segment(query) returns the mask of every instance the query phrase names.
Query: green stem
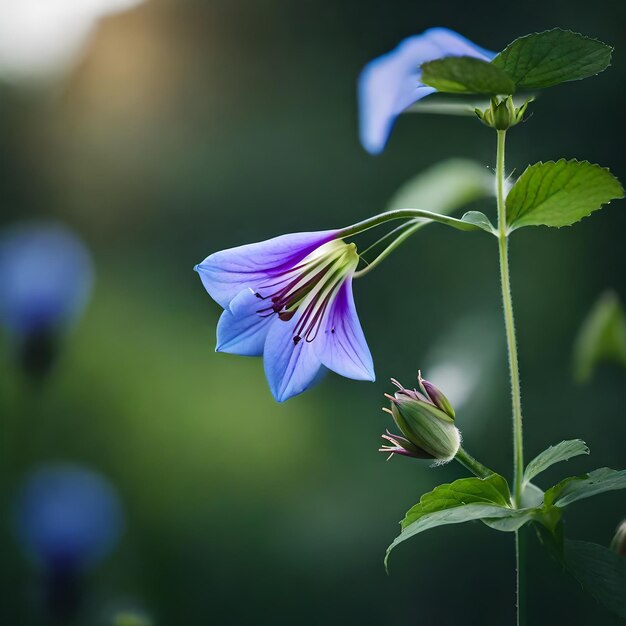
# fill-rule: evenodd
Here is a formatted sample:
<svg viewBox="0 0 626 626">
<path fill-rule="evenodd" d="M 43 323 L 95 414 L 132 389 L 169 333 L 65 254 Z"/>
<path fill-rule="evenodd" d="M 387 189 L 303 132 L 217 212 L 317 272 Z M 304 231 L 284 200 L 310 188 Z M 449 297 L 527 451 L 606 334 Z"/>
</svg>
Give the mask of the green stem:
<svg viewBox="0 0 626 626">
<path fill-rule="evenodd" d="M 514 507 L 521 508 L 523 472 L 524 468 L 520 379 L 510 282 L 506 212 L 504 192 L 505 174 L 505 143 L 506 131 L 497 131 L 497 157 L 496 170 L 499 254 L 501 276 L 501 286 L 508 353 L 508 360 L 511 384 L 513 427 L 514 457 Z M 525 610 L 524 601 L 525 591 L 523 547 L 519 531 L 516 534 L 517 588 L 517 625 L 521 626 L 525 625 Z"/>
<path fill-rule="evenodd" d="M 501 284 L 511 384 L 513 423 L 514 457 L 514 504 L 519 508 L 521 504 L 523 472 L 524 466 L 520 378 L 512 299 L 511 295 L 506 215 L 506 210 L 504 196 L 504 181 L 505 175 L 504 164 L 506 131 L 498 131 L 498 141 L 496 175 L 497 185 L 498 229 L 500 267 L 501 273 Z"/>
<path fill-rule="evenodd" d="M 455 459 L 462 465 L 476 476 L 480 478 L 486 478 L 494 474 L 494 472 L 482 464 L 473 457 L 462 447 L 460 447 L 456 454 Z"/>
<path fill-rule="evenodd" d="M 419 218 L 444 224 L 463 231 L 474 231 L 481 230 L 481 228 L 471 223 L 448 216 L 424 210 L 406 208 L 389 211 L 377 215 L 339 230 L 338 237 L 343 238 L 358 234 L 372 228 L 392 220 L 403 219 L 415 219 Z"/>
<path fill-rule="evenodd" d="M 363 276 L 370 272 L 390 254 L 401 245 L 407 239 L 419 229 L 429 223 L 425 221 L 417 221 L 411 226 L 410 226 L 400 234 L 375 258 L 364 268 L 354 273 L 354 278 L 358 278 Z"/>
<path fill-rule="evenodd" d="M 525 626 L 526 622 L 526 533 L 527 529 L 523 526 L 515 532 L 516 571 L 517 603 L 517 626 Z"/>
<path fill-rule="evenodd" d="M 382 243 L 399 235 L 408 227 L 411 227 L 413 222 L 420 222 L 420 220 L 408 220 L 394 228 L 383 235 L 377 240 L 371 244 L 365 249 L 360 251 L 361 258 L 372 250 L 380 246 Z"/>
</svg>

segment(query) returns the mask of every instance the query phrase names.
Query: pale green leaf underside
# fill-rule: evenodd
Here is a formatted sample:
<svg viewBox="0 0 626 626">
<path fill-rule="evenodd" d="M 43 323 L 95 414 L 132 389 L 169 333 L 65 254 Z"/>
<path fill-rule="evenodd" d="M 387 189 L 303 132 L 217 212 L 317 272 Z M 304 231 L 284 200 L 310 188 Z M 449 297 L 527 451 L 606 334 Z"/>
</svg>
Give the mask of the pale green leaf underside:
<svg viewBox="0 0 626 626">
<path fill-rule="evenodd" d="M 622 618 L 626 618 L 626 559 L 618 555 L 606 547 L 589 542 L 565 540 L 565 564 L 567 569 L 581 585 L 584 589 L 610 610 Z"/>
<path fill-rule="evenodd" d="M 436 511 L 469 504 L 493 504 L 506 507 L 510 506 L 510 493 L 505 479 L 496 473 L 485 479 L 481 479 L 473 477 L 456 480 L 452 483 L 440 485 L 422 496 L 419 503 L 412 507 L 407 513 L 401 523 L 403 529 L 427 514 Z"/>
<path fill-rule="evenodd" d="M 421 67 L 422 72 L 421 81 L 425 84 L 431 86 L 443 93 L 470 94 L 507 95 L 515 93 L 515 84 L 503 70 L 491 63 L 472 57 L 459 56 L 443 58 L 424 63 Z"/>
<path fill-rule="evenodd" d="M 527 523 L 538 517 L 541 513 L 535 508 L 530 508 L 528 509 L 511 509 L 509 515 L 496 518 L 486 518 L 482 520 L 486 525 L 496 530 L 504 532 L 513 532 L 517 530 Z"/>
<path fill-rule="evenodd" d="M 510 508 L 510 493 L 505 479 L 501 475 L 494 474 L 485 479 L 473 478 L 460 479 L 449 484 L 440 485 L 430 492 L 422 496 L 419 503 L 410 509 L 401 523 L 402 532 L 387 549 L 386 561 L 392 549 L 400 543 L 419 533 L 441 525 L 454 524 L 484 518 L 494 518 L 514 515 L 520 512 Z"/>
<path fill-rule="evenodd" d="M 567 478 L 546 491 L 544 499 L 545 504 L 560 507 L 564 507 L 576 501 L 587 498 L 606 492 L 615 490 L 626 489 L 626 470 L 615 470 L 608 468 L 601 468 L 582 476 Z"/>
<path fill-rule="evenodd" d="M 536 476 L 552 465 L 559 462 L 565 461 L 578 455 L 589 454 L 589 449 L 583 440 L 571 440 L 563 441 L 553 446 L 551 446 L 542 452 L 530 462 L 526 468 L 524 475 L 524 484 L 528 483 Z"/>
<path fill-rule="evenodd" d="M 626 316 L 618 297 L 615 293 L 609 291 L 602 294 L 585 320 L 579 332 L 574 349 L 574 373 L 577 380 L 581 382 L 589 380 L 596 365 L 601 362 L 606 361 L 613 362 L 626 368 Z"/>
<path fill-rule="evenodd" d="M 586 162 L 560 160 L 556 162 L 537 163 L 528 167 L 509 192 L 506 201 L 508 226 L 511 230 L 522 226 L 541 225 L 560 227 L 570 225 L 589 215 L 611 200 L 623 197 L 624 192 L 620 183 L 607 169 Z"/>
<path fill-rule="evenodd" d="M 549 87 L 560 83 L 587 78 L 603 71 L 610 65 L 612 48 L 598 41 L 573 32 L 559 29 L 528 35 L 517 39 L 510 44 L 492 61 L 493 65 L 505 71 L 511 78 L 518 88 L 533 89 Z"/>
<path fill-rule="evenodd" d="M 401 533 L 393 542 L 387 550 L 385 561 L 386 563 L 390 553 L 396 546 L 410 538 L 420 533 L 433 528 L 444 525 L 461 523 L 486 518 L 493 518 L 511 516 L 515 516 L 521 511 L 496 505 L 484 504 L 469 504 L 467 505 L 456 505 L 451 508 L 441 510 L 426 514 L 404 528 Z"/>
<path fill-rule="evenodd" d="M 544 491 L 536 485 L 531 482 L 526 482 L 523 487 L 522 500 L 522 507 L 527 508 L 538 507 L 542 506 L 544 499 Z"/>
</svg>

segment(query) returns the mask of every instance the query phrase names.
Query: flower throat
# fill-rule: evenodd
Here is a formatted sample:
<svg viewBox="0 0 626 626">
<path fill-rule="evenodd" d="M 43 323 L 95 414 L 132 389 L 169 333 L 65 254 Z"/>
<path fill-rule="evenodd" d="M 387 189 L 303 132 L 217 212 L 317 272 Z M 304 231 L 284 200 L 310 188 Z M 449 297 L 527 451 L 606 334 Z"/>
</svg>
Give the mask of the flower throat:
<svg viewBox="0 0 626 626">
<path fill-rule="evenodd" d="M 294 267 L 280 274 L 275 281 L 262 286 L 254 293 L 260 300 L 272 302 L 269 306 L 260 309 L 256 312 L 263 317 L 277 314 L 282 321 L 289 322 L 301 307 L 302 313 L 293 330 L 293 340 L 296 345 L 303 339 L 310 343 L 316 338 L 326 313 L 346 278 L 354 272 L 358 264 L 358 257 L 355 244 L 348 244 L 341 240 L 332 240 L 315 249 Z"/>
</svg>

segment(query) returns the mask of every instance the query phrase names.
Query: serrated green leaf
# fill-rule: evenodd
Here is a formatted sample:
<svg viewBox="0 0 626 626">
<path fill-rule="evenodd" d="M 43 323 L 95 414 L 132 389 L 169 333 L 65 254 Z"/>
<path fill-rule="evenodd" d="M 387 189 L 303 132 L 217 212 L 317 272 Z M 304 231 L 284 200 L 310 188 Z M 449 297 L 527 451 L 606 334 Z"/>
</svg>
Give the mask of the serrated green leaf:
<svg viewBox="0 0 626 626">
<path fill-rule="evenodd" d="M 608 468 L 600 468 L 582 476 L 576 476 L 567 478 L 545 492 L 544 501 L 547 506 L 553 505 L 562 508 L 576 501 L 594 496 L 608 491 L 626 489 L 626 470 L 615 470 Z"/>
<path fill-rule="evenodd" d="M 520 37 L 507 46 L 491 63 L 506 72 L 511 78 L 517 87 L 527 89 L 545 88 L 565 82 L 587 78 L 603 71 L 610 65 L 612 51 L 612 47 L 598 41 L 573 32 L 556 28 L 551 30 Z"/>
<path fill-rule="evenodd" d="M 465 213 L 462 217 L 462 221 L 467 222 L 473 224 L 477 226 L 483 230 L 491 234 L 497 234 L 497 232 L 486 215 L 481 212 L 475 211 L 470 211 Z"/>
<path fill-rule="evenodd" d="M 421 66 L 422 73 L 421 80 L 424 84 L 434 87 L 439 91 L 444 93 L 467 94 L 508 95 L 515 93 L 515 85 L 506 72 L 491 63 L 473 57 L 459 56 L 457 57 L 448 57 L 427 62 Z"/>
<path fill-rule="evenodd" d="M 565 540 L 565 550 L 564 559 L 566 568 L 581 585 L 585 591 L 591 594 L 594 598 L 608 609 L 622 618 L 626 618 L 626 560 L 607 548 L 598 544 L 581 541 Z"/>
<path fill-rule="evenodd" d="M 496 473 L 484 479 L 474 478 L 466 478 L 438 486 L 432 491 L 422 496 L 419 503 L 410 509 L 401 523 L 402 532 L 389 547 L 385 559 L 386 563 L 391 550 L 400 543 L 419 533 L 438 526 L 458 523 L 485 518 L 494 518 L 515 515 L 519 512 L 510 507 L 510 493 L 505 479 Z"/>
<path fill-rule="evenodd" d="M 536 476 L 552 465 L 559 462 L 565 461 L 578 455 L 589 454 L 589 449 L 583 440 L 571 440 L 563 441 L 558 444 L 551 446 L 542 452 L 529 463 L 526 468 L 523 479 L 524 485 L 530 482 Z"/>
<path fill-rule="evenodd" d="M 602 294 L 583 323 L 578 335 L 574 349 L 574 376 L 580 382 L 584 382 L 590 379 L 595 366 L 599 363 L 605 361 L 613 362 L 626 368 L 626 316 L 618 297 L 615 293 L 610 291 Z"/>
<path fill-rule="evenodd" d="M 431 512 L 463 505 L 479 503 L 494 504 L 498 506 L 510 507 L 511 500 L 510 493 L 506 480 L 498 474 L 493 474 L 483 480 L 475 477 L 459 479 L 452 483 L 439 485 L 434 490 L 423 495 L 418 503 L 408 511 L 401 523 L 403 529 L 427 514 Z"/>
<path fill-rule="evenodd" d="M 523 226 L 542 225 L 558 227 L 567 226 L 577 222 L 610 201 L 624 196 L 624 191 L 620 183 L 607 169 L 589 163 L 563 159 L 556 162 L 537 163 L 528 167 L 517 181 L 506 198 L 507 219 L 510 231 Z"/>
</svg>

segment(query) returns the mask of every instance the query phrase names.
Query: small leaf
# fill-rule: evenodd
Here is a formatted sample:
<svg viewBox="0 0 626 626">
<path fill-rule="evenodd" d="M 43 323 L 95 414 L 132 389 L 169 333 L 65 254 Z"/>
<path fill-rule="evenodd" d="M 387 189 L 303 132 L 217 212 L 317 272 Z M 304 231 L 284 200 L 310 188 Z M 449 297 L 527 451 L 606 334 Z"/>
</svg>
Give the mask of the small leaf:
<svg viewBox="0 0 626 626">
<path fill-rule="evenodd" d="M 589 454 L 589 449 L 583 440 L 571 440 L 563 441 L 558 444 L 551 446 L 542 452 L 530 462 L 526 468 L 523 479 L 524 484 L 528 483 L 536 476 L 552 465 L 559 462 L 565 461 L 578 455 Z"/>
<path fill-rule="evenodd" d="M 410 509 L 401 523 L 402 532 L 388 548 L 385 560 L 385 564 L 392 549 L 402 542 L 419 533 L 438 526 L 465 522 L 477 519 L 513 516 L 519 512 L 510 507 L 510 493 L 505 479 L 496 473 L 484 479 L 474 478 L 466 478 L 438 486 L 432 491 L 422 496 L 419 503 Z"/>
<path fill-rule="evenodd" d="M 421 81 L 425 84 L 434 87 L 439 91 L 445 93 L 470 94 L 509 95 L 515 93 L 515 85 L 506 72 L 491 63 L 472 57 L 459 56 L 439 59 L 428 62 L 421 66 L 422 72 Z"/>
<path fill-rule="evenodd" d="M 601 42 L 570 31 L 556 29 L 528 35 L 517 39 L 507 46 L 491 63 L 497 67 L 505 71 L 519 88 L 532 89 L 545 88 L 565 82 L 587 78 L 604 71 L 610 64 L 613 48 Z"/>
<path fill-rule="evenodd" d="M 601 362 L 606 361 L 613 362 L 626 368 L 626 316 L 618 297 L 614 292 L 609 291 L 602 294 L 585 320 L 579 332 L 574 349 L 574 370 L 575 378 L 581 383 L 589 380 L 596 365 Z"/>
<path fill-rule="evenodd" d="M 615 470 L 608 468 L 601 468 L 582 476 L 572 477 L 567 478 L 545 492 L 544 501 L 547 506 L 553 505 L 559 507 L 564 507 L 576 501 L 594 496 L 608 491 L 626 489 L 626 470 Z"/>
<path fill-rule="evenodd" d="M 469 211 L 462 216 L 461 220 L 475 225 L 487 232 L 491 234 L 497 234 L 497 232 L 486 215 L 481 212 L 475 211 Z"/>
<path fill-rule="evenodd" d="M 524 226 L 541 225 L 560 227 L 573 224 L 610 201 L 625 196 L 621 183 L 606 169 L 586 162 L 562 159 L 556 162 L 537 163 L 527 168 L 510 191 L 506 199 L 507 221 L 511 230 Z"/>
<path fill-rule="evenodd" d="M 626 560 L 607 548 L 598 544 L 581 541 L 565 540 L 565 565 L 567 569 L 583 588 L 608 609 L 622 618 L 626 618 Z"/>
</svg>

